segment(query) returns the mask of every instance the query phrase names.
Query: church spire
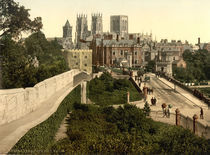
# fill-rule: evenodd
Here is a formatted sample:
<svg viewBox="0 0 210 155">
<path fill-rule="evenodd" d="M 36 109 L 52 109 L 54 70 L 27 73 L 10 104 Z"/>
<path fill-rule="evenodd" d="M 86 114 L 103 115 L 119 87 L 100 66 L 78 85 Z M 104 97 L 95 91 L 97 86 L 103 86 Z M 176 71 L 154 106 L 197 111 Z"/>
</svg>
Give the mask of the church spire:
<svg viewBox="0 0 210 155">
<path fill-rule="evenodd" d="M 68 20 L 67 19 L 65 26 L 66 27 L 70 27 L 70 24 Z"/>
</svg>

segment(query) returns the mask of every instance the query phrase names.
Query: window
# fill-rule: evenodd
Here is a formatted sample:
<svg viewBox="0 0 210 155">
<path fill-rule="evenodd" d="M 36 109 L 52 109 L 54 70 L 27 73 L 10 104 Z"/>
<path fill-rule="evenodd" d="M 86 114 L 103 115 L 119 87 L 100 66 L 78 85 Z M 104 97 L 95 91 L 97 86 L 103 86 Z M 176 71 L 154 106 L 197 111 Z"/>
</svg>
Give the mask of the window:
<svg viewBox="0 0 210 155">
<path fill-rule="evenodd" d="M 175 57 L 173 57 L 173 60 L 175 60 Z"/>
<path fill-rule="evenodd" d="M 137 55 L 137 51 L 135 51 L 135 55 Z"/>
<path fill-rule="evenodd" d="M 87 64 L 83 64 L 86 66 L 87 66 Z"/>
<path fill-rule="evenodd" d="M 115 55 L 115 51 L 113 51 L 113 55 Z"/>
<path fill-rule="evenodd" d="M 84 57 L 87 59 L 87 56 Z"/>
<path fill-rule="evenodd" d="M 123 50 L 121 50 L 121 55 L 123 55 Z"/>
<path fill-rule="evenodd" d="M 135 60 L 135 64 L 139 63 L 137 62 L 139 61 Z"/>
<path fill-rule="evenodd" d="M 78 63 L 75 64 L 78 65 Z"/>
<path fill-rule="evenodd" d="M 74 56 L 74 58 L 77 58 L 77 56 Z"/>
</svg>

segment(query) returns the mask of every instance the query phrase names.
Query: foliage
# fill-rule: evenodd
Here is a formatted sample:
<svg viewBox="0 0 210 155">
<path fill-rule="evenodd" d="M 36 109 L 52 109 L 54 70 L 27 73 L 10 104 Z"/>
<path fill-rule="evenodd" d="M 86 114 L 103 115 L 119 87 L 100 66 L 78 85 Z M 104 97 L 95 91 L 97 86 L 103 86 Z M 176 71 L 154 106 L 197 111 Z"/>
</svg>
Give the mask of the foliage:
<svg viewBox="0 0 210 155">
<path fill-rule="evenodd" d="M 194 82 L 198 81 L 199 82 L 201 81 L 210 79 L 210 54 L 208 51 L 204 50 L 199 50 L 193 53 L 188 50 L 185 50 L 183 54 L 183 57 L 187 64 L 187 68 L 186 69 L 182 68 L 176 68 L 178 67 L 173 68 L 173 74 L 174 74 L 176 79 L 183 82 Z"/>
<path fill-rule="evenodd" d="M 29 9 L 25 9 L 25 7 L 20 5 L 13 0 L 1 0 L 0 3 L 0 37 L 8 35 L 10 35 L 13 37 L 18 37 L 21 32 L 23 32 L 32 31 L 30 32 L 38 31 L 42 28 L 42 24 L 41 17 L 37 17 L 33 20 L 30 19 Z"/>
<path fill-rule="evenodd" d="M 146 66 L 146 71 L 150 72 L 154 72 L 155 70 L 155 62 L 156 61 L 152 60 L 151 61 L 150 60 Z"/>
<path fill-rule="evenodd" d="M 207 88 L 199 88 L 200 91 L 210 98 L 210 87 L 205 87 Z"/>
<path fill-rule="evenodd" d="M 67 129 L 68 138 L 61 140 L 53 145 L 50 150 L 53 153 L 100 153 L 108 153 L 112 152 L 117 153 L 144 153 L 148 154 L 155 153 L 153 154 L 168 153 L 195 153 L 197 152 L 202 153 L 210 151 L 209 149 L 208 141 L 202 138 L 196 136 L 191 132 L 180 127 L 176 127 L 152 121 L 152 120 L 146 117 L 143 111 L 135 106 L 125 104 L 125 106 L 115 109 L 112 107 L 98 107 L 91 105 L 85 105 L 77 106 L 76 110 L 71 113 L 71 116 L 68 121 L 68 131 Z"/>
<path fill-rule="evenodd" d="M 146 101 L 144 105 L 144 106 L 143 110 L 147 117 L 148 116 L 149 116 L 151 109 L 147 101 Z"/>
<path fill-rule="evenodd" d="M 79 86 L 73 90 L 62 102 L 55 113 L 51 116 L 45 121 L 33 128 L 28 131 L 16 144 L 10 151 L 9 154 L 13 153 L 13 154 L 18 152 L 19 153 L 23 154 L 24 153 L 43 153 L 43 151 L 46 151 L 47 147 L 52 144 L 53 144 L 55 140 L 54 139 L 55 134 L 60 126 L 61 123 L 64 118 L 67 114 L 67 112 L 71 111 L 73 107 L 73 103 L 77 101 L 78 103 L 80 100 L 80 88 Z M 24 152 L 28 150 L 32 152 Z"/>
<path fill-rule="evenodd" d="M 1 49 L 2 59 L 2 73 L 3 87 L 5 88 L 24 87 L 28 86 L 29 87 L 33 86 L 36 82 L 37 84 L 37 80 L 35 77 L 37 70 L 32 64 L 30 60 L 25 53 L 25 49 L 24 48 L 21 44 L 16 42 L 11 39 L 12 38 L 7 36 L 2 39 L 1 40 L 4 45 Z"/>
<path fill-rule="evenodd" d="M 122 104 L 127 103 L 127 93 L 129 90 L 130 94 L 130 101 L 140 100 L 141 98 L 140 94 L 139 93 L 132 84 L 131 82 L 125 79 L 119 79 L 119 80 L 112 78 L 110 74 L 106 72 L 99 78 L 96 78 L 92 80 L 88 83 L 88 95 L 91 101 L 99 105 L 103 106 L 115 104 Z"/>
<path fill-rule="evenodd" d="M 143 74 L 145 73 L 143 68 L 140 68 L 137 72 L 138 77 L 145 75 Z"/>
<path fill-rule="evenodd" d="M 5 36 L 0 40 L 3 44 L 1 50 L 3 64 L 2 62 L 2 68 L 3 88 L 9 88 L 32 87 L 37 83 L 53 76 L 64 72 L 68 70 L 67 64 L 61 52 L 60 47 L 56 41 L 48 42 L 42 32 L 37 32 L 26 38 L 25 47 L 21 42 L 17 42 L 13 41 L 11 37 Z M 34 67 L 33 61 L 36 56 L 39 62 L 39 67 Z"/>
</svg>

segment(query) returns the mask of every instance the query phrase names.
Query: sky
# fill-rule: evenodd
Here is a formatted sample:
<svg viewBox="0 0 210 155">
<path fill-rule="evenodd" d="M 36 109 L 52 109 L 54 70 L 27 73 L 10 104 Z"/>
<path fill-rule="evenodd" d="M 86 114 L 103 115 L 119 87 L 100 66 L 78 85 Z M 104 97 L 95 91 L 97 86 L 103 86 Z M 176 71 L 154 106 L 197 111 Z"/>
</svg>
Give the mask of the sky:
<svg viewBox="0 0 210 155">
<path fill-rule="evenodd" d="M 30 13 L 32 19 L 39 16 L 42 17 L 43 27 L 43 31 L 47 37 L 62 37 L 62 27 L 64 26 L 67 19 L 69 20 L 71 26 L 73 26 L 73 39 L 75 32 L 76 18 L 77 14 L 87 14 L 88 18 L 88 28 L 90 31 L 91 25 L 91 13 L 103 13 L 103 31 L 106 32 L 110 31 L 110 15 L 127 15 L 129 23 L 128 28 L 129 33 L 141 33 L 152 32 L 154 40 L 156 35 L 157 42 L 161 39 L 176 40 L 182 40 L 184 43 L 185 39 L 194 44 L 197 43 L 197 38 L 200 37 L 202 42 L 210 42 L 210 0 L 14 0 L 21 5 L 25 6 L 25 8 L 30 9 L 29 13 Z"/>
</svg>

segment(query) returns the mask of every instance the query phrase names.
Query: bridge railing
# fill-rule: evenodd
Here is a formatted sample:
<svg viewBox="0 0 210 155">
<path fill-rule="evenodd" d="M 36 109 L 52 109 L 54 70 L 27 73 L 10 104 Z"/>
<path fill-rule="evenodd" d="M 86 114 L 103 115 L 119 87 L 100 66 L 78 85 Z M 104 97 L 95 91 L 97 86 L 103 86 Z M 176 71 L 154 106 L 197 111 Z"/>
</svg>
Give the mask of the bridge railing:
<svg viewBox="0 0 210 155">
<path fill-rule="evenodd" d="M 176 125 L 176 115 L 175 113 L 171 113 L 169 118 L 165 117 L 163 117 L 163 112 L 161 111 L 151 111 L 150 114 L 150 116 L 153 120 L 174 125 Z M 196 122 L 196 130 L 195 134 L 199 136 L 203 136 L 207 138 L 210 138 L 210 127 L 207 125 L 202 124 L 198 119 Z M 193 133 L 193 118 L 188 117 L 181 114 L 180 115 L 180 126 L 184 127 L 183 128 L 191 130 Z"/>
</svg>

